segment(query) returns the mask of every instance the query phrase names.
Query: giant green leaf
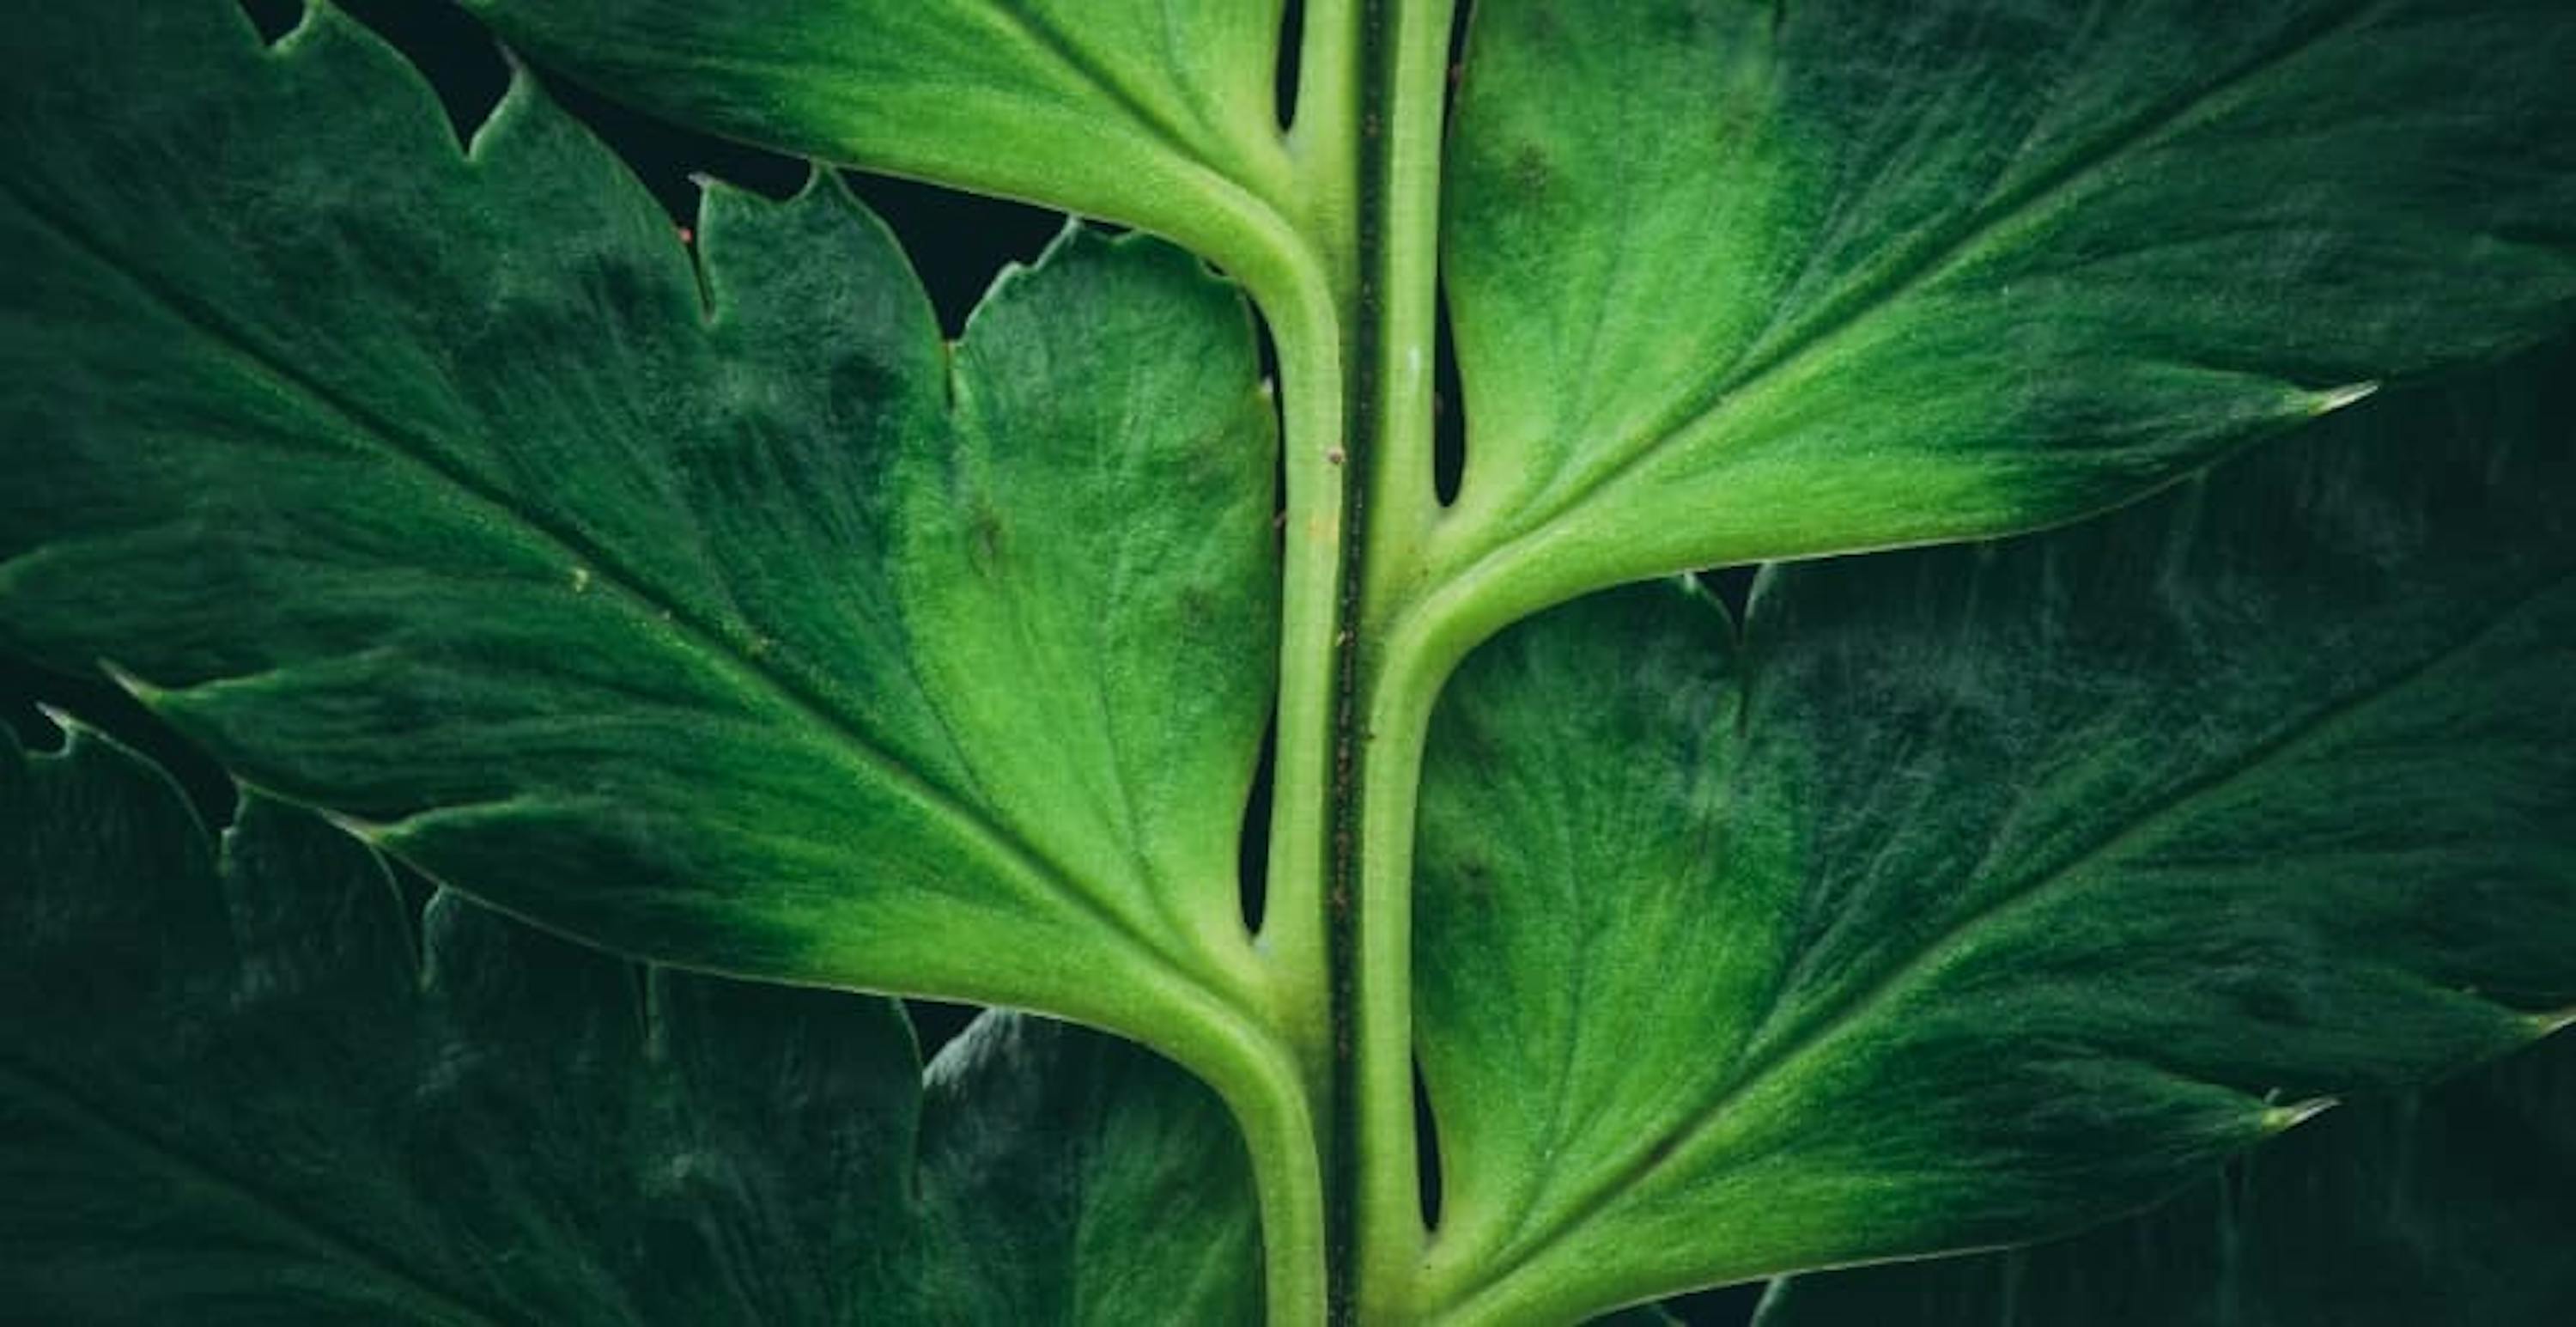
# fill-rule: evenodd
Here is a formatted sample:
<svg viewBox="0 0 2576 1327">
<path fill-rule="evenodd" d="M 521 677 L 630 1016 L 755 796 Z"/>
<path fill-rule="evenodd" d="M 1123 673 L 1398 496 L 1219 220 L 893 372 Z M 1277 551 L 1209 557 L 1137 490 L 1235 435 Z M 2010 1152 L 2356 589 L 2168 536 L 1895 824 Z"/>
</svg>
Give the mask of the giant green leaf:
<svg viewBox="0 0 2576 1327">
<path fill-rule="evenodd" d="M 2011 1327 L 2015 1324 L 2084 1324 L 2088 1327 L 2417 1327 L 2438 1322 L 2503 1327 L 2552 1327 L 2576 1316 L 2576 1038 L 2563 1036 L 2433 1091 L 2347 1105 L 2149 1214 L 2038 1248 L 1785 1279 L 1765 1298 L 1759 1327 Z"/>
<path fill-rule="evenodd" d="M 0 488 L 0 640 L 70 669 L 105 661 L 156 709 L 263 790 L 328 809 L 381 847 L 488 902 L 627 952 L 719 971 L 1034 1006 L 1191 1045 L 1192 1028 L 1245 1023 L 1258 978 L 1237 903 L 1236 842 L 1271 692 L 1273 426 L 1241 300 L 1178 250 L 1078 231 L 996 288 L 951 349 L 890 237 L 829 177 L 786 204 L 712 188 L 692 255 L 623 168 L 522 79 L 461 155 L 436 102 L 401 59 L 328 6 L 271 50 L 229 0 L 120 0 L 20 15 L 0 83 L 1 470 L 39 480 Z"/>
<path fill-rule="evenodd" d="M 317 819 L 253 796 L 216 849 L 159 770 L 81 729 L 58 754 L 27 755 L 0 729 L 0 1245 L 0 1295 L 14 1320 L 54 1323 L 699 1323 L 1244 1322 L 1259 1315 L 1253 1213 L 1241 1141 L 1212 1095 L 1162 1060 L 1106 1037 L 1011 1015 L 986 1016 L 922 1072 L 904 1015 L 889 1001 L 650 971 L 560 942 L 443 892 L 416 921 L 368 850 Z"/>
<path fill-rule="evenodd" d="M 1446 1185 L 1426 1284 L 1458 1321 L 1554 1321 L 1675 1289 L 1803 1268 L 2036 1238 L 2142 1204 L 2347 1090 L 2414 1083 L 2541 1036 L 2576 993 L 2576 449 L 2563 351 L 2483 389 L 2359 410 L 2314 439 L 2099 522 L 2020 542 L 1776 567 L 1758 584 L 1740 637 L 1716 603 L 1664 585 L 1583 600 L 1513 631 L 1471 658 L 1435 720 L 1423 792 L 1416 956 L 1422 1053 Z"/>
<path fill-rule="evenodd" d="M 1274 101 L 1282 0 L 731 0 L 465 0 L 515 46 L 620 98 L 683 123 L 804 155 L 997 193 L 1142 225 L 1239 266 L 1260 264 L 1305 212 Z"/>
<path fill-rule="evenodd" d="M 2063 521 L 2130 499 L 2243 440 L 2311 418 L 2389 378 L 2488 354 L 2564 326 L 2576 308 L 2576 14 L 2557 0 L 2119 0 L 2111 4 L 1712 0 L 1488 0 L 1475 6 L 1450 147 L 1443 240 L 1467 419 L 1467 475 L 1431 574 L 1471 582 L 1498 618 L 1622 580 L 1723 563 L 1991 535 Z"/>
</svg>

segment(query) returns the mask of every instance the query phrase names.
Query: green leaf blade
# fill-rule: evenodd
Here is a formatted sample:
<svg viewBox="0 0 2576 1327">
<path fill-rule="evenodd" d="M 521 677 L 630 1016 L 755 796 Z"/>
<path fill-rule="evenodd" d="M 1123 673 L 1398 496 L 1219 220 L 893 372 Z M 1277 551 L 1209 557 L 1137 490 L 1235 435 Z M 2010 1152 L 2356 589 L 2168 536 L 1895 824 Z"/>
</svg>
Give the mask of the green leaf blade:
<svg viewBox="0 0 2576 1327">
<path fill-rule="evenodd" d="M 1049 1305 L 1067 1321 L 1109 1327 L 1144 1316 L 1215 1325 L 1261 1321 L 1260 1236 L 1242 1136 L 1205 1088 L 1149 1053 L 1072 1027 L 996 1012 L 978 1020 L 928 1067 L 922 1174 L 929 1225 L 949 1260 L 929 1282 L 936 1322 L 1004 1322 L 1027 1317 L 1033 1305 Z"/>
<path fill-rule="evenodd" d="M 662 1182 L 734 1145 L 657 1113 L 675 1100 L 647 1087 L 640 985 L 626 965 L 543 938 L 446 895 L 430 909 L 418 958 L 393 884 L 363 848 L 310 816 L 248 800 L 216 859 L 176 790 L 139 759 L 77 729 L 63 754 L 8 758 L 5 908 L 51 924 L 12 927 L 8 1017 L 0 1032 L 0 1106 L 9 1116 L 0 1217 L 15 1253 L 0 1279 L 21 1311 L 60 1321 L 239 1321 L 602 1322 L 754 1311 L 739 1295 L 830 1296 L 839 1280 L 787 1282 L 726 1261 L 737 1247 L 791 1262 L 830 1228 L 775 1221 L 754 1196 L 703 1188 L 673 1230 Z M 786 1147 L 856 1207 L 897 1197 L 911 1110 L 909 1030 L 890 1003 L 850 999 L 821 1025 L 788 1017 L 728 1027 L 726 1056 L 798 1041 L 789 1058 L 854 1056 L 878 1091 L 843 1094 L 826 1129 L 788 1134 L 765 1118 L 763 1147 Z M 153 935 L 169 955 L 147 979 L 112 961 Z M 846 1277 L 863 1265 L 835 1251 L 810 1257 Z M 165 873 L 158 863 L 174 850 L 190 854 L 190 869 Z M 90 974 L 79 983 L 43 980 L 67 968 Z M 834 1148 L 841 1129 L 864 1145 Z"/>
<path fill-rule="evenodd" d="M 2570 1192 L 2568 1121 L 2576 1120 L 2576 1043 L 2560 1038 L 2430 1091 L 2346 1106 L 2149 1213 L 2063 1241 L 2028 1249 L 1786 1279 L 1763 1302 L 1761 1327 L 1878 1322 L 1924 1327 L 1977 1323 L 2082 1321 L 2111 1327 L 2189 1327 L 2251 1321 L 2290 1327 L 2459 1321 L 2537 1327 L 2576 1312 L 2576 1272 L 2564 1255 L 2576 1232 Z"/>
<path fill-rule="evenodd" d="M 2576 164 L 2565 153 L 2576 104 L 2559 72 L 2576 53 L 2576 25 L 2548 4 L 2130 4 L 2106 11 L 1721 3 L 1569 8 L 1533 1 L 1478 10 L 1451 156 L 1445 242 L 1471 430 L 1460 517 L 1436 575 L 1475 583 L 1499 619 L 1602 585 L 1701 566 L 1987 536 L 2059 523 L 2131 500 L 2245 441 L 2306 421 L 2389 379 L 2491 356 L 2564 326 L 2576 304 Z"/>
<path fill-rule="evenodd" d="M 1281 24 L 1281 3 L 1001 3 L 996 0 L 835 0 L 821 4 L 784 0 L 716 7 L 665 0 L 592 0 L 576 4 L 473 0 L 472 7 L 513 44 L 621 98 L 679 122 L 797 154 L 989 192 L 1143 226 L 1243 268 L 1264 258 L 1246 250 L 1283 240 L 1283 217 L 1296 214 L 1289 162 L 1272 100 Z"/>
<path fill-rule="evenodd" d="M 172 783 L 141 759 L 76 726 L 62 752 L 27 754 L 0 735 L 0 1111 L 0 1287 L 15 1311 L 48 1321 L 551 1323 L 952 1323 L 1031 1313 L 1067 1323 L 1120 1323 L 1148 1311 L 1192 1322 L 1236 1322 L 1259 1314 L 1258 1240 L 1242 1141 L 1213 1094 L 1165 1060 L 1113 1039 L 1016 1015 L 988 1015 L 933 1063 L 927 1102 L 911 1028 L 894 1002 L 648 970 L 559 941 L 442 891 L 416 920 L 368 850 L 315 817 L 252 796 L 215 850 Z"/>
<path fill-rule="evenodd" d="M 34 479 L 0 500 L 0 630 L 13 645 L 69 669 L 101 661 L 254 784 L 330 811 L 448 883 L 599 943 L 717 971 L 1009 1002 L 1136 1029 L 1159 1007 L 1249 999 L 1232 849 L 1268 706 L 1276 557 L 1267 525 L 1274 439 L 1241 299 L 1171 250 L 1072 236 L 986 308 L 951 367 L 920 289 L 885 232 L 829 180 L 780 205 L 718 189 L 704 210 L 704 289 L 668 222 L 608 155 L 522 81 L 461 158 L 416 75 L 364 31 L 325 7 L 275 50 L 263 50 L 231 6 L 213 1 L 34 22 L 12 54 L 85 71 L 79 80 L 14 79 L 4 229 L 22 260 L 8 276 L 9 466 Z M 1183 678 L 1189 700 L 1140 715 L 1142 697 Z M 113 167 L 151 160 L 225 163 L 166 174 Z M 992 382 L 1045 388 L 1005 409 Z M 200 76 L 156 76 L 184 52 Z M 1131 519 L 1150 480 L 1155 519 Z"/>
<path fill-rule="evenodd" d="M 1471 661 L 1436 725 L 1425 785 L 1417 996 L 1447 1185 L 1432 1275 L 1469 1317 L 1564 1316 L 1744 1276 L 1764 1262 L 1817 1266 L 2033 1238 L 2140 1204 L 2202 1165 L 2298 1122 L 2336 1093 L 2419 1082 L 2537 1039 L 2576 991 L 2568 668 L 2576 662 L 2576 557 L 2564 511 L 2575 472 L 2544 359 L 2492 395 L 2402 401 L 2204 485 L 2075 530 L 2005 545 L 1773 569 L 1758 587 L 1740 645 L 1713 606 L 1678 627 L 1667 590 L 1583 602 L 1506 636 Z"/>
</svg>

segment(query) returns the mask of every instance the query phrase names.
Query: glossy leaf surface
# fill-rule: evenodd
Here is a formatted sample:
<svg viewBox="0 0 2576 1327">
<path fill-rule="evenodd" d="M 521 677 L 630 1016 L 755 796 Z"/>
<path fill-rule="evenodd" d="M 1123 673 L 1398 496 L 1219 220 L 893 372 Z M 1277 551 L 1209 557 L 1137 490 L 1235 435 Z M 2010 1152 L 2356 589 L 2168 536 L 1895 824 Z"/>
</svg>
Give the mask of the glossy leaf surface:
<svg viewBox="0 0 2576 1327">
<path fill-rule="evenodd" d="M 1740 639 L 1714 602 L 1662 585 L 1582 601 L 1514 631 L 1471 659 L 1436 718 L 1424 787 L 1416 994 L 1446 1186 L 1431 1278 L 1470 1321 L 1555 1321 L 1649 1294 L 1800 1268 L 2036 1238 L 2146 1202 L 2222 1156 L 2301 1119 L 2321 1095 L 2419 1081 L 2538 1037 L 2576 989 L 2576 526 L 2576 452 L 2561 352 L 2490 393 L 2392 402 L 2159 500 L 2075 530 L 1992 546 L 1776 567 L 1758 586 Z"/>
<path fill-rule="evenodd" d="M 1296 206 L 1273 93 L 1281 23 L 1281 0 L 772 0 L 711 4 L 688 0 L 466 0 L 513 44 L 620 97 L 682 123 L 794 153 L 1021 198 L 1143 226 L 1237 261 L 1244 230 L 1273 227 Z"/>
<path fill-rule="evenodd" d="M 1979 1327 L 2063 1323 L 2119 1327 L 2412 1327 L 2433 1322 L 2541 1327 L 2576 1315 L 2576 1038 L 2561 1037 L 2429 1092 L 2345 1106 L 2152 1212 L 2061 1242 L 2024 1250 L 1790 1278 L 1766 1297 L 1758 1327 Z"/>
<path fill-rule="evenodd" d="M 2109 4 L 1488 0 L 1475 6 L 1450 154 L 1443 241 L 1469 429 L 1464 493 L 1438 569 L 1516 613 L 1622 580 L 1725 563 L 1992 535 L 2059 522 L 2135 497 L 2243 440 L 2305 420 L 2388 378 L 2480 356 L 2563 327 L 2576 300 L 2576 15 L 2554 0 L 2129 1 Z"/>
<path fill-rule="evenodd" d="M 892 1002 L 642 969 L 559 941 L 444 892 L 415 918 L 366 849 L 315 818 L 251 797 L 218 850 L 156 768 L 79 730 L 63 753 L 24 755 L 0 732 L 0 1245 L 0 1291 L 13 1315 L 44 1322 L 802 1323 L 1129 1322 L 1148 1309 L 1175 1322 L 1234 1323 L 1258 1316 L 1255 1234 L 1241 1143 L 1212 1095 L 1163 1061 L 1106 1037 L 1013 1016 L 987 1015 L 929 1067 L 927 1101 L 910 1028 Z"/>
<path fill-rule="evenodd" d="M 29 13 L 12 30 L 0 123 L 6 129 L 0 464 L 43 481 L 0 490 L 0 639 L 70 669 L 106 660 L 161 712 L 258 786 L 330 810 L 428 873 L 517 912 L 636 954 L 734 973 L 1017 1003 L 1134 1029 L 1179 1002 L 1240 999 L 1250 961 L 1235 888 L 1236 838 L 1271 692 L 1277 563 L 1269 523 L 1274 428 L 1240 299 L 1177 250 L 1072 231 L 1037 268 L 1002 280 L 952 351 L 890 237 L 828 178 L 786 204 L 714 188 L 698 229 L 701 267 L 621 166 L 522 79 L 462 157 L 435 102 L 403 61 L 328 7 L 266 50 L 229 0 L 127 1 Z"/>
</svg>

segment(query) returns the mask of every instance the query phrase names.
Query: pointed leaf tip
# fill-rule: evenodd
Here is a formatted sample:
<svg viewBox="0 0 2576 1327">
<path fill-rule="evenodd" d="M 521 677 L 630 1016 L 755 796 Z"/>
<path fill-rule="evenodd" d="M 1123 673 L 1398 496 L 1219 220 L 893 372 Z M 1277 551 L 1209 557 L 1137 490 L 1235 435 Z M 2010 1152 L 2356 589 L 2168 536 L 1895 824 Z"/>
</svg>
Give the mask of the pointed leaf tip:
<svg viewBox="0 0 2576 1327">
<path fill-rule="evenodd" d="M 133 698 L 147 709 L 157 709 L 161 701 L 167 694 L 166 690 L 145 681 L 113 661 L 102 658 L 95 661 L 96 667 L 112 684 Z"/>
<path fill-rule="evenodd" d="M 2003 42 L 1992 5 L 1944 0 L 1897 6 L 1842 0 L 1796 6 L 1598 3 L 1572 24 L 1550 3 L 1492 3 L 1472 23 L 1450 123 L 1440 249 L 1472 455 L 1439 571 L 1533 606 L 1681 567 L 1978 538 L 2037 528 L 2123 503 L 2292 420 L 2339 411 L 2376 387 L 2555 335 L 2576 280 L 2554 225 L 2576 199 L 2576 176 L 2533 144 L 2559 141 L 2576 103 L 2562 71 L 2576 51 L 2575 10 L 2514 0 L 2399 0 L 2375 6 L 2246 5 L 2016 6 Z M 2190 242 L 2141 251 L 2136 234 L 2189 235 Z"/>
<path fill-rule="evenodd" d="M 324 808 L 312 812 L 332 826 L 374 849 L 381 851 L 386 847 L 384 842 L 390 830 L 389 826 L 351 814 Z"/>
<path fill-rule="evenodd" d="M 2329 1119 L 2268 1146 L 2255 1163 L 2209 1179 L 2140 1216 L 2038 1247 L 1791 1278 L 1775 1285 L 1756 1321 L 1762 1327 L 1837 1327 L 1851 1323 L 1904 1323 L 1911 1327 L 1991 1327 L 1999 1323 L 2332 1323 L 2337 1327 L 2411 1327 L 2423 1321 L 2508 1324 L 2560 1323 L 2576 1300 L 2576 1210 L 2562 1201 L 2576 1168 L 2576 1152 L 2549 1145 L 2575 1137 L 2576 1118 L 2553 1105 L 2576 1080 L 2576 1039 L 2550 1049 L 2537 1049 L 2426 1092 L 2353 1101 Z M 2499 1117 L 2534 1126 L 2496 1129 Z"/>
<path fill-rule="evenodd" d="M 101 728 L 69 710 L 49 703 L 34 701 L 34 708 L 54 728 L 60 739 L 54 748 L 57 753 L 69 752 L 85 746 L 100 744 L 124 751 L 124 744 Z"/>
<path fill-rule="evenodd" d="M 2321 1096 L 2265 1109 L 2261 1118 L 2262 1128 L 2267 1135 L 2278 1135 L 2307 1122 L 2341 1104 L 2341 1099 L 2333 1096 Z"/>
<path fill-rule="evenodd" d="M 2322 416 L 2336 412 L 2374 396 L 2380 391 L 2382 383 L 2375 380 L 2368 380 L 2309 394 L 2309 404 L 2312 415 Z"/>
</svg>

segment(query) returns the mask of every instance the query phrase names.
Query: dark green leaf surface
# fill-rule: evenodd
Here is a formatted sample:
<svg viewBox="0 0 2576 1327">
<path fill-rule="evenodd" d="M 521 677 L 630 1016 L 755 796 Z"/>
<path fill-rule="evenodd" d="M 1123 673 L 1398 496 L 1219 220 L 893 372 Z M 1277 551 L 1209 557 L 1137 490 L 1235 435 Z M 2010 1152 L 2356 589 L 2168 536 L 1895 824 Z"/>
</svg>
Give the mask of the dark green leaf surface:
<svg viewBox="0 0 2576 1327">
<path fill-rule="evenodd" d="M 1242 1322 L 1258 1317 L 1256 1238 L 1242 1146 L 1213 1096 L 1162 1060 L 1106 1037 L 1013 1016 L 988 1015 L 930 1066 L 927 1102 L 910 1029 L 892 1002 L 651 971 L 563 943 L 443 892 L 430 904 L 415 953 L 408 911 L 367 850 L 316 819 L 252 797 L 217 851 L 157 769 L 82 730 L 61 754 L 25 756 L 0 729 L 0 1248 L 0 1302 L 29 1322 L 797 1323 Z"/>
<path fill-rule="evenodd" d="M 1431 1281 L 1472 1320 L 1553 1321 L 1656 1293 L 1790 1269 L 2036 1238 L 2146 1202 L 2229 1152 L 2298 1121 L 2322 1094 L 2419 1081 L 2535 1039 L 2576 991 L 2576 438 L 2563 352 L 2479 390 L 2373 406 L 2305 443 L 2080 529 L 2002 545 L 1777 567 L 1760 582 L 1740 641 L 1715 603 L 1663 586 L 1585 600 L 1514 631 L 1472 658 L 1436 718 L 1424 791 L 1416 958 L 1423 1055 L 1447 1183 Z"/>
<path fill-rule="evenodd" d="M 2576 302 L 2576 10 L 2556 0 L 2124 0 L 2109 4 L 1492 0 L 1476 5 L 1450 154 L 1444 244 L 1469 429 L 1465 486 L 1439 575 L 1471 577 L 1518 611 L 1622 580 L 1723 563 L 1991 535 L 2062 521 L 2130 499 L 2238 442 L 2346 403 L 2373 381 L 2488 354 L 2565 326 Z"/>
<path fill-rule="evenodd" d="M 1231 1327 L 1264 1321 L 1258 1222 L 1244 1144 L 1232 1121 L 1208 1090 L 1149 1053 L 1074 1027 L 1011 1014 L 987 1013 L 929 1065 L 922 1146 L 923 1205 L 941 1258 L 921 1300 L 925 1324 L 1059 1322 L 1119 1327 L 1143 1321 Z"/>
<path fill-rule="evenodd" d="M 1272 89 L 1281 33 L 1281 0 L 700 0 L 464 0 L 514 45 L 625 100 L 682 123 L 804 155 L 1015 197 L 1137 224 L 1238 261 L 1245 231 L 1271 228 L 1296 207 Z"/>
<path fill-rule="evenodd" d="M 161 712 L 261 788 L 330 810 L 392 853 L 507 909 L 638 955 L 736 973 L 1006 1002 L 1138 1029 L 1205 991 L 1240 1001 L 1252 962 L 1238 914 L 1235 843 L 1270 696 L 1277 563 L 1269 523 L 1274 428 L 1240 299 L 1177 250 L 1077 231 L 992 293 L 952 352 L 890 237 L 827 177 L 788 204 L 712 189 L 698 231 L 701 268 L 624 170 L 523 79 L 462 156 L 434 100 L 400 59 L 327 6 L 270 51 L 228 0 L 125 1 L 30 11 L 13 23 L 1 91 L 1 383 L 0 640 L 70 669 L 106 660 Z"/>
<path fill-rule="evenodd" d="M 2576 1316 L 2576 1038 L 2562 1036 L 2431 1092 L 2345 1106 L 2156 1211 L 2059 1243 L 2001 1253 L 1796 1277 L 1775 1286 L 1759 1316 L 1760 1327 L 2336 1327 L 2558 1327 Z"/>
</svg>

